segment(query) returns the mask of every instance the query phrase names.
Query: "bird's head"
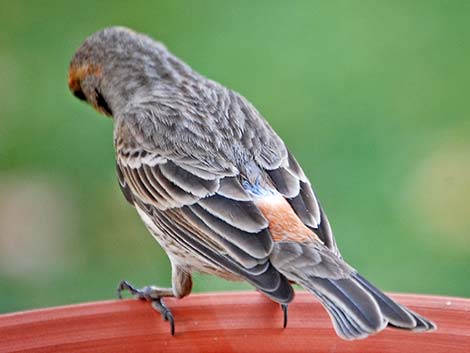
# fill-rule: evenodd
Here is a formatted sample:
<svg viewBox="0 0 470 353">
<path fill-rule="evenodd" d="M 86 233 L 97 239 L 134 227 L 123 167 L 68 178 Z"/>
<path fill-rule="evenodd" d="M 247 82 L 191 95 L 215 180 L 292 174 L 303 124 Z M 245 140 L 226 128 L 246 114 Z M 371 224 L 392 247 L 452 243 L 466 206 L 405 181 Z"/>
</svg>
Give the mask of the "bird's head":
<svg viewBox="0 0 470 353">
<path fill-rule="evenodd" d="M 167 54 L 166 48 L 161 44 L 144 35 L 123 27 L 110 27 L 95 33 L 88 37 L 75 53 L 69 67 L 68 84 L 71 91 L 77 98 L 87 102 L 103 115 L 112 116 L 117 109 L 121 108 L 134 96 L 159 81 L 162 75 L 161 62 Z"/>
</svg>

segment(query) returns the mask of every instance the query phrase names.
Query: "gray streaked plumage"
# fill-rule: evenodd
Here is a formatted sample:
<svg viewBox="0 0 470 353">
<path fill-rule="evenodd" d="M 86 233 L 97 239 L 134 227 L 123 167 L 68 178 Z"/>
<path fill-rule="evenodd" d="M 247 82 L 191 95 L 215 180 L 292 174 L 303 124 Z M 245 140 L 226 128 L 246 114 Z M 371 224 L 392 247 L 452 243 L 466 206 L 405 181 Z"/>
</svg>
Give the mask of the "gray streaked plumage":
<svg viewBox="0 0 470 353">
<path fill-rule="evenodd" d="M 191 289 L 191 273 L 195 271 L 213 274 L 232 280 L 245 280 L 276 302 L 287 304 L 292 301 L 294 294 L 291 283 L 298 283 L 316 296 L 328 311 L 338 334 L 345 339 L 361 338 L 381 330 L 388 325 L 414 330 L 431 330 L 434 324 L 393 301 L 362 277 L 342 259 L 327 219 L 302 169 L 279 137 L 255 108 L 241 95 L 200 75 L 168 51 L 165 46 L 146 36 L 121 27 L 112 27 L 93 34 L 78 49 L 70 65 L 69 86 L 74 94 L 114 120 L 114 138 L 119 184 L 128 202 L 134 206 L 149 230 L 170 257 L 173 271 L 173 289 L 169 291 L 176 297 L 188 295 Z"/>
</svg>

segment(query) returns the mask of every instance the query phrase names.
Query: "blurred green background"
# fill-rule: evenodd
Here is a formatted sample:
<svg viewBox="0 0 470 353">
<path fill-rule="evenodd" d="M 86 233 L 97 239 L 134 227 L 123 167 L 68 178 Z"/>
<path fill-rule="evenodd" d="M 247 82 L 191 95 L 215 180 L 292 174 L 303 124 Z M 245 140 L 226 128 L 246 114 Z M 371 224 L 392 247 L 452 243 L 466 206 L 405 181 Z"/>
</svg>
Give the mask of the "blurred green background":
<svg viewBox="0 0 470 353">
<path fill-rule="evenodd" d="M 67 86 L 67 66 L 76 48 L 92 32 L 117 23 L 150 34 L 201 73 L 245 95 L 271 123 L 303 165 L 327 211 L 345 258 L 384 290 L 462 296 L 470 296 L 470 114 L 469 104 L 470 10 L 469 1 L 305 1 L 291 2 L 255 1 L 12 1 L 0 0 L 0 312 L 111 298 L 118 280 L 128 279 L 137 284 L 170 285 L 170 266 L 162 250 L 152 240 L 133 209 L 124 200 L 116 182 L 112 142 L 112 123 L 70 95 Z M 231 283 L 208 276 L 196 276 L 195 291 L 246 289 L 250 286 Z"/>
</svg>

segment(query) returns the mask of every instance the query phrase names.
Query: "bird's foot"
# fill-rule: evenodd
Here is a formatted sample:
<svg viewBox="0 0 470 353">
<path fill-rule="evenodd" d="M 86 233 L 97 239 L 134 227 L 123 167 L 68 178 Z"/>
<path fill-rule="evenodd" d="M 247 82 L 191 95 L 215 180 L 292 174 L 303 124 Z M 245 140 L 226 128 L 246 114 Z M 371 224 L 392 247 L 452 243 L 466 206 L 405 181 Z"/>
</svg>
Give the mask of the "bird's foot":
<svg viewBox="0 0 470 353">
<path fill-rule="evenodd" d="M 283 313 L 283 328 L 286 328 L 288 321 L 288 304 L 281 304 L 281 306 Z"/>
<path fill-rule="evenodd" d="M 175 332 L 175 323 L 173 315 L 170 309 L 166 306 L 161 298 L 157 299 L 153 299 L 151 304 L 153 308 L 159 312 L 161 314 L 164 321 L 169 321 L 170 325 L 170 331 L 172 336 L 174 336 Z"/>
<path fill-rule="evenodd" d="M 164 303 L 162 297 L 174 296 L 172 288 L 163 288 L 152 286 L 146 286 L 142 288 L 137 288 L 135 287 L 127 281 L 123 280 L 119 284 L 117 288 L 117 294 L 119 299 L 122 299 L 122 291 L 128 291 L 134 296 L 139 299 L 150 301 L 153 308 L 157 311 L 162 315 L 163 320 L 170 322 L 171 335 L 173 336 L 175 332 L 175 324 L 173 315 L 171 311 Z"/>
</svg>

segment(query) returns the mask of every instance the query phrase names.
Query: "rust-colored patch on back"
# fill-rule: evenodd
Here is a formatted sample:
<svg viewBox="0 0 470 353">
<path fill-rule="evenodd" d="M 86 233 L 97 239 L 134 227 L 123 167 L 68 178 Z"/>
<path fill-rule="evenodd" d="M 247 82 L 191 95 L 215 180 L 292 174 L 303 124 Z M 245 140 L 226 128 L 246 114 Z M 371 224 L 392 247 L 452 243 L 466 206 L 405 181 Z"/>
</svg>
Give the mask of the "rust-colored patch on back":
<svg viewBox="0 0 470 353">
<path fill-rule="evenodd" d="M 94 75 L 98 76 L 101 75 L 101 67 L 94 65 L 85 65 L 77 67 L 70 67 L 69 71 L 68 84 L 71 91 L 75 92 L 81 89 L 80 86 L 81 82 L 86 76 L 90 75 Z"/>
<path fill-rule="evenodd" d="M 315 233 L 304 225 L 285 198 L 280 195 L 264 196 L 254 202 L 269 222 L 269 229 L 274 241 L 293 241 L 298 242 L 321 241 Z"/>
</svg>

